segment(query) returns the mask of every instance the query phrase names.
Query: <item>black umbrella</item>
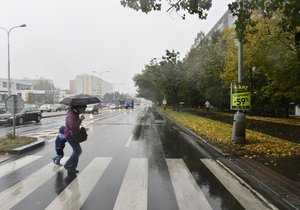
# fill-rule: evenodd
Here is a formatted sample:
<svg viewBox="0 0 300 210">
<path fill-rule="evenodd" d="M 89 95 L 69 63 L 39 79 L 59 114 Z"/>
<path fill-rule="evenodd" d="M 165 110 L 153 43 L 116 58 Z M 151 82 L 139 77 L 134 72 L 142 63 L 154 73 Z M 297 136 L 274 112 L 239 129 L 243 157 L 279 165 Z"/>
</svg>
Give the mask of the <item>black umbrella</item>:
<svg viewBox="0 0 300 210">
<path fill-rule="evenodd" d="M 99 98 L 97 97 L 85 94 L 78 94 L 80 95 L 69 96 L 71 97 L 66 97 L 59 103 L 64 104 L 71 107 L 74 106 L 81 106 L 89 104 L 99 103 L 101 102 Z"/>
</svg>

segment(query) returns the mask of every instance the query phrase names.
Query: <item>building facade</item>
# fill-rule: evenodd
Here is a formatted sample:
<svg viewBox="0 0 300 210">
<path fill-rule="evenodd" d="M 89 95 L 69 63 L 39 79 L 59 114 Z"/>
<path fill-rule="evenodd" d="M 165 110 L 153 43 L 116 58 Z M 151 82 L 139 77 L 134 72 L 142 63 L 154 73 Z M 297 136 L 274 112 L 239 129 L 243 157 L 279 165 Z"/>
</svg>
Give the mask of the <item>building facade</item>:
<svg viewBox="0 0 300 210">
<path fill-rule="evenodd" d="M 22 96 L 22 92 L 26 91 L 30 91 L 33 90 L 33 86 L 32 83 L 29 82 L 24 80 L 11 79 L 10 82 L 10 86 L 11 94 L 15 94 L 21 96 Z M 6 79 L 0 78 L 0 102 L 5 102 L 5 101 L 8 96 L 8 80 Z"/>
<path fill-rule="evenodd" d="M 233 17 L 232 12 L 231 14 L 230 10 L 227 10 L 223 15 L 218 21 L 206 35 L 206 37 L 210 37 L 211 36 L 213 32 L 219 31 L 223 31 L 226 28 L 235 27 L 235 25 L 234 23 L 236 19 L 236 17 Z"/>
<path fill-rule="evenodd" d="M 56 103 L 59 101 L 59 97 L 58 97 L 60 90 L 55 88 L 53 84 L 52 87 L 50 90 L 41 89 L 43 90 L 38 90 L 34 89 L 34 84 L 37 84 L 38 80 L 26 79 L 21 80 L 17 79 L 11 79 L 11 94 L 14 94 L 19 96 L 23 99 L 25 103 L 33 104 L 37 104 L 39 105 L 45 103 L 49 103 L 51 104 Z M 0 103 L 5 103 L 5 101 L 8 96 L 8 80 L 6 79 L 0 78 Z M 52 84 L 52 80 L 46 80 Z M 46 79 L 44 79 L 40 81 L 44 81 Z"/>
<path fill-rule="evenodd" d="M 94 75 L 83 74 L 81 75 L 77 75 L 75 80 L 76 86 L 76 94 L 86 94 L 98 96 L 99 98 L 103 98 L 103 96 L 107 93 L 112 93 L 113 91 L 113 85 L 110 83 L 105 81 Z"/>
</svg>

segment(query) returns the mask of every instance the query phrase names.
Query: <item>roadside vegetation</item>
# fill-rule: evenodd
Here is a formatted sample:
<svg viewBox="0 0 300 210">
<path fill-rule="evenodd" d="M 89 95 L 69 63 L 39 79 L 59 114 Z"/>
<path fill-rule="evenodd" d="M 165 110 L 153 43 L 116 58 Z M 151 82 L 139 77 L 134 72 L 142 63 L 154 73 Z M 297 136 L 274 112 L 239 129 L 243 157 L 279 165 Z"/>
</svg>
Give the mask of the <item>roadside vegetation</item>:
<svg viewBox="0 0 300 210">
<path fill-rule="evenodd" d="M 250 1 L 238 1 L 231 4 L 230 9 L 237 18 L 234 27 L 207 34 L 200 31 L 188 53 L 181 59 L 179 51 L 167 49 L 163 55 L 158 55 L 145 65 L 140 74 L 136 74 L 133 79 L 138 89 L 138 96 L 152 101 L 160 105 L 165 98 L 167 105 L 178 111 L 180 102 L 184 102 L 186 107 L 202 107 L 207 99 L 218 111 L 227 111 L 230 106 L 230 85 L 238 80 L 238 51 L 237 40 L 243 44 L 243 68 L 242 81 L 251 87 L 251 107 L 248 113 L 252 115 L 275 117 L 287 117 L 295 112 L 295 106 L 300 104 L 300 48 L 299 7 L 295 7 L 296 1 L 287 2 L 281 1 L 252 0 Z M 136 4 L 124 4 L 129 7 Z M 185 7 L 177 7 L 185 10 Z"/>
<path fill-rule="evenodd" d="M 2 153 L 6 153 L 13 149 L 29 144 L 33 142 L 37 141 L 37 138 L 33 137 L 21 136 L 13 136 L 13 134 L 11 133 L 6 133 L 8 134 L 4 137 L 1 137 L 0 140 L 0 152 Z"/>
<path fill-rule="evenodd" d="M 274 158 L 287 158 L 300 157 L 300 144 L 296 143 L 283 139 L 271 136 L 263 133 L 257 132 L 250 130 L 246 130 L 246 144 L 233 144 L 231 140 L 232 132 L 232 125 L 225 123 L 190 114 L 183 112 L 177 112 L 170 109 L 166 109 L 165 111 L 161 109 L 162 113 L 163 112 L 181 124 L 190 129 L 198 135 L 209 141 L 212 144 L 216 146 L 221 149 L 224 153 L 228 153 L 232 156 L 243 156 L 251 158 L 259 157 L 260 156 Z M 287 123 L 285 119 L 282 118 L 282 123 Z M 270 121 L 272 118 L 266 118 L 266 121 Z M 274 121 L 281 122 L 278 118 Z M 264 120 L 261 116 L 259 120 Z"/>
</svg>

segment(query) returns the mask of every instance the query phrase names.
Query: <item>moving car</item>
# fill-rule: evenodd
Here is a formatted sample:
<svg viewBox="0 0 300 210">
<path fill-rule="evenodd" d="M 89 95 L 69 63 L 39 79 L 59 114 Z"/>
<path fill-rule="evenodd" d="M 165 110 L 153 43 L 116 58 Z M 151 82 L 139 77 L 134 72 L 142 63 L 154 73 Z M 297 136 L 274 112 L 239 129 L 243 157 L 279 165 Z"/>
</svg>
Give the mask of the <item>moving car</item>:
<svg viewBox="0 0 300 210">
<path fill-rule="evenodd" d="M 124 103 L 124 104 L 125 109 L 131 108 L 132 110 L 134 107 L 134 100 L 130 99 L 126 99 Z"/>
<path fill-rule="evenodd" d="M 33 121 L 40 122 L 42 117 L 41 111 L 36 108 L 37 107 L 31 106 L 25 106 L 22 111 L 16 114 L 15 115 L 15 121 L 17 125 L 21 125 L 25 122 Z M 0 122 L 2 123 L 6 123 L 13 124 L 13 116 L 10 112 L 6 112 L 6 113 L 0 115 Z"/>
</svg>

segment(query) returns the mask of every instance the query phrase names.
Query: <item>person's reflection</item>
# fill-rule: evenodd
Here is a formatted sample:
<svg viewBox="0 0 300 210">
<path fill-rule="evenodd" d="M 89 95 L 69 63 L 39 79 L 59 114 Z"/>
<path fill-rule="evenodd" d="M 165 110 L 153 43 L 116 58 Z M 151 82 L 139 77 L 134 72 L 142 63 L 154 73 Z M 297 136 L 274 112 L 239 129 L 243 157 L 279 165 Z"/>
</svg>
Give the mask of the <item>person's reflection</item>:
<svg viewBox="0 0 300 210">
<path fill-rule="evenodd" d="M 71 195 L 69 200 L 72 201 L 72 208 L 70 209 L 80 209 L 81 205 L 82 205 L 80 197 L 81 197 L 81 195 L 79 187 L 78 179 L 76 178 L 75 177 L 73 181 L 72 182 L 70 190 L 71 188 Z M 67 205 L 66 208 L 69 208 L 70 205 Z"/>
<path fill-rule="evenodd" d="M 63 177 L 64 175 L 63 171 L 59 171 L 56 176 L 55 185 L 55 191 L 57 194 L 58 195 L 64 190 L 67 185 L 65 182 Z"/>
</svg>

